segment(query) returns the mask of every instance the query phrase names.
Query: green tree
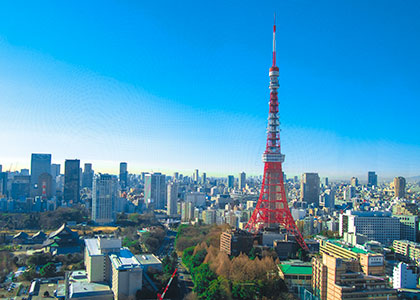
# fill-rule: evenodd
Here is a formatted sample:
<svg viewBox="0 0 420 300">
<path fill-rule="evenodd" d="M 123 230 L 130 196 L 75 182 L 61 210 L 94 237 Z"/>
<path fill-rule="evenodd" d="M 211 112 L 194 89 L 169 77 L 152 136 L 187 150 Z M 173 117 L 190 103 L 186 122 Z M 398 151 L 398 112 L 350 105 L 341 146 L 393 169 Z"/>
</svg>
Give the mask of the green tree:
<svg viewBox="0 0 420 300">
<path fill-rule="evenodd" d="M 205 290 L 199 297 L 202 299 L 210 300 L 227 299 L 228 299 L 228 294 L 226 290 L 225 289 L 226 284 L 228 284 L 227 280 L 219 276 L 218 278 L 211 281 L 209 286 Z"/>
<path fill-rule="evenodd" d="M 256 294 L 257 294 L 258 288 L 258 287 L 255 282 L 240 282 L 236 281 L 232 283 L 232 297 L 235 299 L 251 300 L 254 299 Z"/>
<path fill-rule="evenodd" d="M 54 263 L 50 262 L 49 262 L 40 269 L 40 275 L 43 277 L 52 277 L 56 275 L 56 267 Z"/>
<path fill-rule="evenodd" d="M 209 264 L 202 264 L 196 268 L 193 273 L 194 279 L 194 292 L 195 292 L 199 295 L 200 295 L 206 291 L 206 290 L 209 286 L 211 281 L 217 278 L 216 274 L 212 271 L 210 269 Z"/>
<path fill-rule="evenodd" d="M 199 251 L 192 257 L 192 261 L 191 262 L 192 268 L 195 268 L 202 264 L 207 254 L 207 250 L 205 249 L 203 249 Z"/>
</svg>

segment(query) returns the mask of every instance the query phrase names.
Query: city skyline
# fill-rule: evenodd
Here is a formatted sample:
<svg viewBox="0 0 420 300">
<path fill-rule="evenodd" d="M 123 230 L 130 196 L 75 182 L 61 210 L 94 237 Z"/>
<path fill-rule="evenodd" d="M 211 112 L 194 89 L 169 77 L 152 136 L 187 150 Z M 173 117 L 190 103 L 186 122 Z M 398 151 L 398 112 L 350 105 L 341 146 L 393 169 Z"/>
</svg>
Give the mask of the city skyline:
<svg viewBox="0 0 420 300">
<path fill-rule="evenodd" d="M 358 177 L 364 180 L 368 171 L 374 170 L 380 178 L 420 176 L 420 143 L 415 115 L 419 108 L 417 83 L 419 43 L 414 38 L 420 23 L 417 17 L 419 4 L 412 1 L 396 6 L 394 2 L 338 4 L 325 0 L 317 6 L 304 0 L 291 3 L 268 3 L 259 10 L 252 6 L 225 4 L 222 10 L 193 6 L 185 12 L 182 5 L 168 3 L 157 9 L 156 4 L 110 4 L 102 8 L 97 1 L 85 5 L 79 10 L 81 3 L 64 6 L 58 3 L 21 8 L 2 2 L 0 6 L 0 103 L 2 109 L 0 138 L 8 146 L 0 148 L 0 163 L 6 171 L 12 163 L 12 169 L 30 168 L 30 153 L 52 153 L 52 161 L 64 165 L 65 159 L 80 158 L 82 163 L 91 162 L 95 171 L 118 174 L 119 162 L 127 161 L 129 172 L 153 171 L 191 173 L 197 168 L 211 175 L 237 174 L 243 171 L 251 175 L 261 175 L 269 94 L 267 69 L 270 65 L 271 37 L 270 32 L 272 11 L 278 14 L 278 63 L 280 70 L 280 87 L 279 92 L 282 152 L 286 155 L 284 167 L 286 174 L 297 175 L 307 172 L 318 172 L 321 177 L 340 178 Z M 107 17 L 116 15 L 116 22 Z"/>
</svg>

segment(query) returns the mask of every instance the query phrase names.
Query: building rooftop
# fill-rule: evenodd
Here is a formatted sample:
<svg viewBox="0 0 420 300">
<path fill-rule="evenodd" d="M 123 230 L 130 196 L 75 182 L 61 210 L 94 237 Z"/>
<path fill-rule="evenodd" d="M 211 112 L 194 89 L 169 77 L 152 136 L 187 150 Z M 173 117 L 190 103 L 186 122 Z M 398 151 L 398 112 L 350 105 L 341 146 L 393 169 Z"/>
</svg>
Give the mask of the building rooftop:
<svg viewBox="0 0 420 300">
<path fill-rule="evenodd" d="M 284 275 L 312 275 L 312 267 L 310 263 L 306 264 L 302 263 L 303 264 L 290 264 L 286 262 L 279 265 L 280 268 Z"/>
<path fill-rule="evenodd" d="M 70 296 L 73 300 L 73 298 L 82 298 L 103 296 L 108 295 L 113 293 L 109 286 L 105 284 L 95 283 L 90 283 L 86 281 L 77 281 L 71 283 L 70 288 Z M 65 297 L 65 284 L 58 284 L 55 296 L 58 297 Z"/>
<path fill-rule="evenodd" d="M 153 254 L 140 254 L 135 256 L 139 263 L 143 266 L 152 265 L 161 264 L 161 261 Z"/>
<path fill-rule="evenodd" d="M 344 244 L 338 242 L 338 240 L 326 240 L 330 243 L 333 244 L 342 248 L 353 252 L 358 254 L 362 254 L 375 253 L 371 251 L 367 251 L 363 249 L 356 247 L 350 247 Z"/>
<path fill-rule="evenodd" d="M 84 270 L 75 270 L 77 271 L 72 271 L 71 275 L 71 279 L 76 280 L 82 280 L 87 279 L 87 272 Z"/>
<path fill-rule="evenodd" d="M 136 258 L 131 252 L 128 248 L 121 248 L 120 253 L 116 254 L 111 254 L 109 257 L 115 269 L 120 270 L 138 268 L 142 267 L 141 266 L 139 262 Z"/>
<path fill-rule="evenodd" d="M 101 255 L 102 255 L 100 250 L 99 249 L 97 239 L 85 239 L 84 242 L 90 256 Z"/>
<path fill-rule="evenodd" d="M 108 251 L 103 252 L 102 249 L 105 250 L 113 250 L 113 252 L 118 252 L 121 247 L 122 241 L 121 243 L 121 239 L 109 238 L 97 237 L 99 238 L 88 239 L 84 239 L 87 250 L 88 249 L 89 256 L 102 255 Z"/>
</svg>

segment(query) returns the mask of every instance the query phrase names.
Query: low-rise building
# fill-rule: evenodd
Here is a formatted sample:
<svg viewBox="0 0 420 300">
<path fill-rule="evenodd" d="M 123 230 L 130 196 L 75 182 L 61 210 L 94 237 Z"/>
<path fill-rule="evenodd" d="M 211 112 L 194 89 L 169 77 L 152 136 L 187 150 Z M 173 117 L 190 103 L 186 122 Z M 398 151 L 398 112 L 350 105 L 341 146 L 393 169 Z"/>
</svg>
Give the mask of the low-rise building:
<svg viewBox="0 0 420 300">
<path fill-rule="evenodd" d="M 284 280 L 289 290 L 294 293 L 297 293 L 299 288 L 311 289 L 312 271 L 312 264 L 309 262 L 304 262 L 297 260 L 291 260 L 289 261 L 285 261 L 278 265 L 280 277 Z"/>
<path fill-rule="evenodd" d="M 360 267 L 363 272 L 368 275 L 377 275 L 381 276 L 385 274 L 385 265 L 384 258 L 383 254 L 373 252 L 364 250 L 362 247 L 355 247 L 347 246 L 344 242 L 329 240 L 322 240 L 320 243 L 320 253 L 328 255 L 336 258 L 345 259 L 349 259 L 356 260 Z"/>
<path fill-rule="evenodd" d="M 420 266 L 420 243 L 418 243 L 406 240 L 395 240 L 393 243 L 393 247 L 396 254 L 399 258 L 404 260 L 413 262 L 414 263 L 418 266 Z"/>
<path fill-rule="evenodd" d="M 157 257 L 153 254 L 138 254 L 140 255 L 136 255 L 136 257 L 142 267 L 144 271 L 146 271 L 150 268 L 161 271 L 162 269 L 162 263 L 159 259 L 158 257 Z"/>
<path fill-rule="evenodd" d="M 44 241 L 43 246 L 45 250 L 55 255 L 77 253 L 82 251 L 81 244 L 78 233 L 75 231 L 73 231 L 64 223 L 59 229 L 49 234 L 47 239 Z"/>
</svg>

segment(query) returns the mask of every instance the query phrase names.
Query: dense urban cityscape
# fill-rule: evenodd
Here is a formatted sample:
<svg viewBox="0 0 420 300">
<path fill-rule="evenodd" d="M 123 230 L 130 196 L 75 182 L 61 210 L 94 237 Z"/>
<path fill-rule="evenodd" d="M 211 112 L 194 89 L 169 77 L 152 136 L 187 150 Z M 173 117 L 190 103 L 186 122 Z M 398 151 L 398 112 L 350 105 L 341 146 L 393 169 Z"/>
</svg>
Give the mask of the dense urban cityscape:
<svg viewBox="0 0 420 300">
<path fill-rule="evenodd" d="M 121 161 L 119 175 L 95 173 L 92 164 L 86 162 L 82 168 L 79 159 L 69 159 L 64 162 L 64 171 L 59 163 L 52 163 L 52 155 L 32 153 L 30 168 L 12 172 L 1 168 L 0 202 L 2 233 L 2 267 L 3 297 L 14 295 L 25 297 L 48 294 L 57 298 L 108 299 L 123 299 L 128 298 L 148 299 L 160 292 L 176 269 L 178 273 L 168 291 L 168 298 L 186 297 L 192 291 L 197 298 L 220 299 L 227 292 L 218 278 L 228 271 L 225 280 L 231 281 L 230 297 L 240 299 L 254 299 L 257 287 L 258 270 L 255 278 L 231 279 L 234 271 L 213 266 L 220 260 L 258 259 L 262 261 L 270 259 L 273 269 L 264 271 L 276 272 L 276 293 L 282 293 L 285 299 L 303 295 L 327 299 L 338 292 L 337 300 L 359 292 L 358 298 L 393 299 L 400 293 L 416 293 L 420 257 L 418 200 L 420 196 L 420 183 L 397 176 L 390 182 L 380 182 L 375 171 L 368 171 L 365 178 L 352 177 L 347 181 L 330 181 L 316 173 L 307 173 L 289 178 L 283 173 L 284 182 L 291 213 L 308 247 L 308 251 L 301 251 L 294 237 L 281 230 L 263 230 L 253 235 L 244 230 L 256 206 L 263 177 L 247 177 L 245 172 L 223 178 L 208 177 L 197 169 L 191 174 L 129 173 L 129 164 Z M 209 266 L 207 279 L 192 276 L 204 265 Z M 335 269 L 336 278 L 333 284 L 326 285 L 327 274 Z M 216 281 L 211 292 L 199 279 L 213 283 L 212 277 Z M 239 289 L 235 285 L 242 281 L 249 283 Z M 271 294 L 266 298 L 277 298 Z"/>
<path fill-rule="evenodd" d="M 255 175 L 245 169 L 239 173 L 224 169 L 227 175 L 217 176 L 200 165 L 187 172 L 167 167 L 168 172 L 145 167 L 143 172 L 132 171 L 131 160 L 109 162 L 117 172 L 103 172 L 104 167 L 80 152 L 64 160 L 46 145 L 52 151 L 37 151 L 40 147 L 25 146 L 30 165 L 25 166 L 25 161 L 8 164 L 12 158 L 0 153 L 0 299 L 126 300 L 131 299 L 236 299 L 333 300 L 346 299 L 369 300 L 420 299 L 420 176 L 406 176 L 420 170 L 410 165 L 411 171 L 393 172 L 393 179 L 368 165 L 347 179 L 327 176 L 318 170 L 301 170 L 300 175 L 288 174 L 283 167 L 287 162 L 280 133 L 283 128 L 280 121 L 282 99 L 279 76 L 287 77 L 278 66 L 280 59 L 276 47 L 277 22 L 275 16 L 272 31 L 271 65 L 268 71 L 269 82 L 268 105 L 265 133 L 266 143 L 262 154 L 261 175 Z M 121 147 L 105 141 L 103 148 Z M 12 138 L 0 150 L 19 141 Z M 62 149 L 72 143 L 67 135 Z M 217 138 L 224 139 L 223 133 L 215 130 Z M 218 149 L 222 156 L 232 149 Z M 204 153 L 199 153 L 203 162 L 207 160 Z M 11 124 L 1 130 L 12 131 Z M 43 146 L 51 142 L 40 139 Z M 165 136 L 164 146 L 171 141 Z M 127 133 L 120 140 L 129 139 Z M 111 116 L 106 122 L 115 122 Z M 96 134 L 88 136 L 95 141 Z M 310 109 L 302 105 L 301 110 Z"/>
</svg>

